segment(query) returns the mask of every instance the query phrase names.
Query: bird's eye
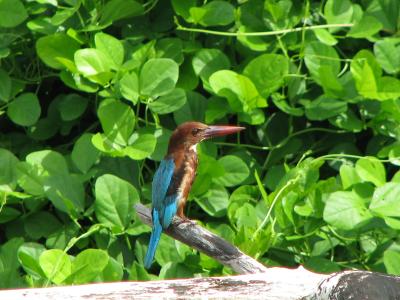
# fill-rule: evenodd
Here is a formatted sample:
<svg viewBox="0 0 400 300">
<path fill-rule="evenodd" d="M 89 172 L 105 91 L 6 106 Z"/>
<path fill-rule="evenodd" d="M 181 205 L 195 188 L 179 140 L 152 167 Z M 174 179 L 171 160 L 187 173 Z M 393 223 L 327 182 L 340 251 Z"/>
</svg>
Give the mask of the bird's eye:
<svg viewBox="0 0 400 300">
<path fill-rule="evenodd" d="M 198 128 L 193 128 L 192 130 L 192 134 L 193 136 L 197 136 L 197 135 L 200 131 L 200 129 Z"/>
</svg>

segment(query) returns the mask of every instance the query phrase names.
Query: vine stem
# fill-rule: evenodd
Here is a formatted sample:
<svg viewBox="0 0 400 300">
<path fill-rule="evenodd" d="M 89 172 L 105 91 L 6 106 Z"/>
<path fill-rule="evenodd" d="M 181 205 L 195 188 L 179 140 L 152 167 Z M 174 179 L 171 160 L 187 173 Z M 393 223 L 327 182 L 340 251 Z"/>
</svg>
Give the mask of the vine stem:
<svg viewBox="0 0 400 300">
<path fill-rule="evenodd" d="M 327 24 L 307 26 L 289 29 L 271 31 L 261 32 L 233 32 L 219 31 L 211 30 L 196 28 L 191 28 L 185 27 L 179 24 L 177 18 L 175 18 L 175 22 L 177 26 L 177 30 L 192 32 L 202 33 L 214 35 L 225 36 L 268 36 L 284 34 L 303 31 L 308 30 L 322 29 L 327 28 L 347 27 L 351 27 L 354 25 L 350 23 L 338 24 Z"/>
<path fill-rule="evenodd" d="M 256 237 L 259 233 L 264 227 L 268 221 L 272 212 L 272 210 L 275 205 L 277 201 L 285 190 L 299 179 L 299 177 L 295 177 L 287 182 L 279 191 L 275 196 L 270 206 L 266 216 L 263 221 L 253 234 L 252 239 L 254 241 Z"/>
</svg>

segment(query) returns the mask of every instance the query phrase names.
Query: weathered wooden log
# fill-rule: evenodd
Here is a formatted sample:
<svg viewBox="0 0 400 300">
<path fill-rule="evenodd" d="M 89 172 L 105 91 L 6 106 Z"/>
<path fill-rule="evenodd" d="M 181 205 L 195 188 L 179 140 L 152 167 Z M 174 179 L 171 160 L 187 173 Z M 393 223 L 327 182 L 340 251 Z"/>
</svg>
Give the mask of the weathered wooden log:
<svg viewBox="0 0 400 300">
<path fill-rule="evenodd" d="M 229 267 L 238 274 L 248 274 L 264 272 L 268 269 L 256 260 L 248 256 L 239 250 L 239 249 L 218 236 L 198 225 L 193 221 L 187 221 L 175 216 L 171 225 L 165 232 L 166 234 L 219 261 L 224 265 Z M 150 209 L 141 204 L 137 204 L 135 207 L 137 213 L 142 222 L 151 226 L 152 222 Z"/>
<path fill-rule="evenodd" d="M 368 299 L 391 300 L 400 299 L 400 277 L 375 272 L 361 271 L 345 271 L 343 272 L 335 273 L 324 280 L 319 284 L 317 290 L 306 298 L 312 300 L 337 299 L 339 300 L 354 299 Z"/>
<path fill-rule="evenodd" d="M 0 299 L 44 299 L 48 300 L 57 299 L 69 300 L 76 299 L 94 300 L 99 299 L 234 299 L 307 300 L 346 299 L 358 300 L 371 299 L 387 300 L 392 299 L 400 299 L 400 278 L 377 273 L 361 271 L 348 271 L 327 275 L 313 273 L 301 267 L 294 269 L 278 268 L 270 268 L 264 273 L 223 277 L 201 278 L 139 282 L 100 283 L 74 286 L 0 291 Z"/>
</svg>

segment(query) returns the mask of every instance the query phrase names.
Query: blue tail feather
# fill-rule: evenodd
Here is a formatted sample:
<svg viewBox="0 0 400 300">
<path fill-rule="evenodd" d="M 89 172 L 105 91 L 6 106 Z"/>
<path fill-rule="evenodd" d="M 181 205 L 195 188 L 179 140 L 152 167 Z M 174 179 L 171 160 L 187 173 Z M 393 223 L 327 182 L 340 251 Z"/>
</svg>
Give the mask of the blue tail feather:
<svg viewBox="0 0 400 300">
<path fill-rule="evenodd" d="M 158 245 L 161 235 L 162 231 L 162 227 L 158 219 L 158 218 L 159 217 L 155 218 L 158 214 L 155 212 L 153 212 L 153 227 L 147 252 L 144 261 L 144 265 L 146 269 L 149 269 L 151 265 Z"/>
</svg>

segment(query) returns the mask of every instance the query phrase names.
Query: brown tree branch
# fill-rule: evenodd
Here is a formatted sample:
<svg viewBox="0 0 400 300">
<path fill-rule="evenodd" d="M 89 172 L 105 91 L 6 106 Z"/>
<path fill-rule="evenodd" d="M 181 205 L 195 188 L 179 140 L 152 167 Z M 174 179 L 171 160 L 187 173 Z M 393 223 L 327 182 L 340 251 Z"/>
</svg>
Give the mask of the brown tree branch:
<svg viewBox="0 0 400 300">
<path fill-rule="evenodd" d="M 277 268 L 269 268 L 265 273 L 240 275 L 223 277 L 199 278 L 138 282 L 125 282 L 86 284 L 85 285 L 0 291 L 0 299 L 41 299 L 52 300 L 61 299 L 65 300 L 80 299 L 90 300 L 101 299 L 191 299 L 258 299 L 281 300 L 305 300 L 348 299 L 356 300 L 373 299 L 400 299 L 400 278 L 383 274 L 363 271 L 346 271 L 327 275 L 313 273 L 302 268 L 293 269 Z"/>
<path fill-rule="evenodd" d="M 264 272 L 268 269 L 256 260 L 246 255 L 237 248 L 223 239 L 193 222 L 184 221 L 184 220 L 176 216 L 170 226 L 165 232 L 168 235 L 215 259 L 224 265 L 229 267 L 238 274 L 250 274 Z M 151 226 L 152 222 L 150 209 L 141 204 L 136 204 L 135 207 L 137 213 L 142 222 Z"/>
</svg>

